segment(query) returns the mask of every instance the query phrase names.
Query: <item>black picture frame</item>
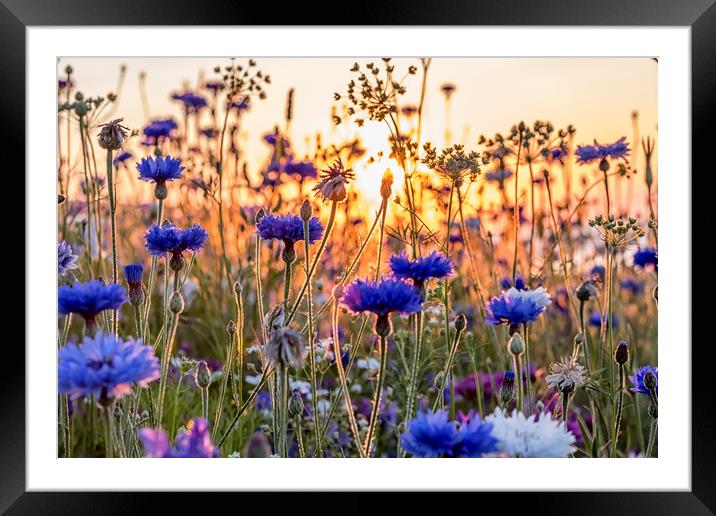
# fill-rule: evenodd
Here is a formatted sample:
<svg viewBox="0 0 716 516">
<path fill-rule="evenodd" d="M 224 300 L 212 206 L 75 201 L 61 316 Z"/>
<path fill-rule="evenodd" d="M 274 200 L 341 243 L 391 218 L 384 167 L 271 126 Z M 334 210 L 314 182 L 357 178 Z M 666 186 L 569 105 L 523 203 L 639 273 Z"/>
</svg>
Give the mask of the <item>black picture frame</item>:
<svg viewBox="0 0 716 516">
<path fill-rule="evenodd" d="M 525 0 L 453 1 L 432 5 L 425 0 L 364 2 L 350 6 L 350 13 L 342 14 L 340 7 L 299 3 L 294 6 L 264 2 L 238 2 L 206 0 L 195 4 L 186 0 L 129 0 L 99 3 L 95 0 L 0 0 L 0 108 L 2 141 L 18 161 L 16 168 L 24 169 L 26 103 L 32 100 L 25 97 L 25 31 L 28 26 L 67 25 L 294 25 L 528 25 L 689 26 L 691 30 L 692 114 L 692 169 L 713 170 L 713 129 L 716 118 L 716 0 L 554 0 L 539 2 Z M 713 415 L 713 350 L 712 335 L 709 330 L 692 349 L 692 490 L 688 492 L 611 492 L 563 493 L 479 494 L 511 512 L 521 508 L 555 514 L 708 514 L 716 513 L 716 426 Z M 3 423 L 0 439 L 0 511 L 9 514 L 125 514 L 149 512 L 156 495 L 145 493 L 27 493 L 25 487 L 25 350 L 16 341 L 4 344 L 0 394 L 0 417 Z M 200 496 L 189 493 L 174 493 L 161 499 L 163 513 L 180 506 L 181 513 L 215 511 L 226 502 L 244 513 L 275 508 L 267 500 L 240 494 L 212 494 L 211 506 Z M 358 493 L 329 493 L 330 501 L 353 511 L 369 509 L 366 496 Z M 305 496 L 294 493 L 272 498 L 300 512 L 309 508 Z M 417 494 L 402 504 L 403 510 L 425 498 Z M 693 177 L 687 161 L 681 171 L 667 171 Z M 668 344 L 688 349 L 692 337 L 686 341 Z M 446 506 L 455 503 L 450 499 L 443 499 Z"/>
</svg>

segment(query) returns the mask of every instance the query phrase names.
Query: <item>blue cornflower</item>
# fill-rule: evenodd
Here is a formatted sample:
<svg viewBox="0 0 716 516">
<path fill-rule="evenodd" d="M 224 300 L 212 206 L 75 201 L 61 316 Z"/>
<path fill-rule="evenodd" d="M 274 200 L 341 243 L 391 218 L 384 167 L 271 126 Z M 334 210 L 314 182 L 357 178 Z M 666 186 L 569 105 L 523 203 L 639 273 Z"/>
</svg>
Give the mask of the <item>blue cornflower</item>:
<svg viewBox="0 0 716 516">
<path fill-rule="evenodd" d="M 126 280 L 129 286 L 141 286 L 143 270 L 144 269 L 143 265 L 139 264 L 129 264 L 124 266 L 124 271 Z"/>
<path fill-rule="evenodd" d="M 137 165 L 137 169 L 139 173 L 139 179 L 148 182 L 152 182 L 163 185 L 167 181 L 172 181 L 181 178 L 182 172 L 184 168 L 181 164 L 180 159 L 176 158 L 159 156 L 154 158 L 150 156 L 142 159 Z"/>
<path fill-rule="evenodd" d="M 603 284 L 605 280 L 605 273 L 606 271 L 604 265 L 595 265 L 590 271 L 590 276 L 592 281 L 597 284 Z"/>
<path fill-rule="evenodd" d="M 225 85 L 222 81 L 207 81 L 204 85 L 205 88 L 215 93 L 224 89 Z"/>
<path fill-rule="evenodd" d="M 58 243 L 58 274 L 61 276 L 71 269 L 76 269 L 79 267 L 76 263 L 79 257 L 73 254 L 70 244 L 69 244 L 63 240 Z"/>
<path fill-rule="evenodd" d="M 364 312 L 370 312 L 380 316 L 386 316 L 393 312 L 406 313 L 413 313 L 421 310 L 422 299 L 416 288 L 403 281 L 395 279 L 385 279 L 375 282 L 369 280 L 357 279 L 347 286 L 343 292 L 341 303 L 355 313 Z"/>
<path fill-rule="evenodd" d="M 630 381 L 632 382 L 633 386 L 630 390 L 635 393 L 639 393 L 649 395 L 649 390 L 644 384 L 644 377 L 648 371 L 653 373 L 657 380 L 657 384 L 655 390 L 658 395 L 658 368 L 647 365 L 638 369 L 634 375 L 629 377 Z"/>
<path fill-rule="evenodd" d="M 601 313 L 597 310 L 593 310 L 590 314 L 588 322 L 590 326 L 597 327 L 601 327 Z M 616 314 L 612 314 L 612 327 L 618 327 L 620 320 Z"/>
<path fill-rule="evenodd" d="M 172 99 L 182 102 L 186 111 L 189 113 L 197 112 L 202 108 L 208 105 L 207 101 L 204 97 L 193 92 L 184 92 L 186 93 L 172 95 Z"/>
<path fill-rule="evenodd" d="M 509 169 L 502 167 L 486 173 L 485 176 L 487 180 L 499 183 L 501 185 L 513 175 L 513 172 Z"/>
<path fill-rule="evenodd" d="M 133 156 L 131 152 L 127 151 L 123 151 L 118 154 L 117 155 L 113 160 L 113 165 L 118 166 L 128 160 L 133 158 Z"/>
<path fill-rule="evenodd" d="M 317 177 L 317 170 L 313 163 L 309 161 L 290 161 L 285 164 L 283 169 L 285 173 L 297 176 L 302 179 Z"/>
<path fill-rule="evenodd" d="M 486 324 L 494 326 L 502 324 L 517 325 L 535 321 L 540 314 L 545 311 L 546 305 L 536 302 L 528 296 L 520 296 L 512 295 L 513 292 L 522 292 L 512 288 L 510 291 L 504 292 L 499 296 L 493 297 L 487 307 L 488 314 L 485 320 Z"/>
<path fill-rule="evenodd" d="M 220 451 L 211 441 L 208 422 L 201 418 L 194 418 L 187 423 L 186 427 L 180 430 L 177 435 L 174 447 L 171 447 L 167 433 L 163 430 L 158 430 L 147 428 L 139 429 L 139 436 L 144 446 L 147 458 L 215 458 L 220 456 Z"/>
<path fill-rule="evenodd" d="M 77 282 L 70 286 L 63 286 L 58 289 L 58 310 L 62 314 L 74 313 L 82 316 L 88 325 L 92 325 L 97 314 L 105 310 L 117 310 L 128 299 L 124 288 L 114 282 L 107 285 L 101 280 L 91 280 L 86 283 Z"/>
<path fill-rule="evenodd" d="M 389 259 L 389 264 L 394 277 L 405 280 L 412 280 L 414 285 L 421 290 L 425 281 L 432 278 L 440 279 L 448 277 L 453 274 L 453 266 L 450 260 L 444 254 L 433 251 L 427 256 L 411 260 L 403 253 L 399 255 L 394 255 Z"/>
<path fill-rule="evenodd" d="M 624 278 L 621 283 L 621 286 L 623 290 L 636 294 L 642 292 L 644 288 L 644 283 L 633 278 Z"/>
<path fill-rule="evenodd" d="M 577 158 L 577 162 L 581 164 L 587 164 L 597 160 L 602 161 L 608 159 L 625 159 L 629 154 L 630 150 L 626 141 L 626 137 L 623 137 L 612 144 L 602 145 L 595 140 L 593 145 L 578 145 L 575 151 Z"/>
<path fill-rule="evenodd" d="M 420 412 L 416 418 L 407 421 L 406 431 L 400 437 L 402 448 L 415 457 L 426 458 L 432 458 L 451 455 L 454 449 L 461 439 L 454 422 L 448 421 L 448 413 L 444 410 L 436 412 Z"/>
<path fill-rule="evenodd" d="M 200 226 L 196 224 L 190 228 L 184 229 L 179 228 L 170 223 L 166 222 L 161 226 L 154 224 L 148 229 L 145 235 L 146 242 L 145 247 L 152 255 L 161 257 L 167 253 L 171 253 L 173 262 L 177 261 L 182 262 L 183 269 L 182 253 L 188 250 L 194 252 L 198 252 L 204 245 L 208 238 L 207 232 Z"/>
<path fill-rule="evenodd" d="M 634 266 L 637 266 L 642 268 L 646 268 L 651 265 L 656 269 L 658 268 L 658 254 L 657 249 L 649 247 L 643 248 L 636 251 L 633 257 L 633 262 Z"/>
<path fill-rule="evenodd" d="M 141 340 L 129 339 L 124 341 L 111 334 L 107 335 L 100 333 L 93 337 L 86 336 L 80 345 L 70 343 L 59 350 L 58 383 L 60 392 L 69 394 L 73 398 L 93 395 L 99 398 L 119 398 L 130 392 L 133 384 L 145 387 L 160 376 L 159 362 L 151 347 L 143 345 Z"/>
<path fill-rule="evenodd" d="M 169 118 L 170 119 L 160 119 L 152 121 L 146 126 L 144 127 L 143 132 L 147 140 L 147 144 L 154 145 L 163 139 L 171 138 L 172 132 L 174 130 L 178 127 L 176 123 L 173 119 Z"/>
<path fill-rule="evenodd" d="M 264 240 L 281 240 L 288 245 L 293 245 L 295 242 L 304 240 L 304 225 L 303 221 L 299 216 L 286 214 L 282 215 L 276 215 L 270 214 L 263 217 L 256 227 L 260 238 Z M 322 237 L 324 228 L 317 217 L 312 217 L 309 221 L 309 243 L 313 243 Z"/>
<path fill-rule="evenodd" d="M 460 440 L 456 448 L 453 452 L 455 456 L 461 457 L 478 458 L 490 453 L 497 451 L 498 440 L 492 434 L 493 426 L 491 423 L 483 421 L 479 416 L 471 411 L 466 417 L 467 421 L 463 422 L 460 427 L 458 434 Z"/>
<path fill-rule="evenodd" d="M 514 285 L 512 283 L 512 279 L 509 277 L 503 277 L 500 281 L 500 285 L 503 290 L 507 290 L 513 286 L 518 290 L 526 290 L 526 285 L 523 277 L 517 274 Z"/>
</svg>

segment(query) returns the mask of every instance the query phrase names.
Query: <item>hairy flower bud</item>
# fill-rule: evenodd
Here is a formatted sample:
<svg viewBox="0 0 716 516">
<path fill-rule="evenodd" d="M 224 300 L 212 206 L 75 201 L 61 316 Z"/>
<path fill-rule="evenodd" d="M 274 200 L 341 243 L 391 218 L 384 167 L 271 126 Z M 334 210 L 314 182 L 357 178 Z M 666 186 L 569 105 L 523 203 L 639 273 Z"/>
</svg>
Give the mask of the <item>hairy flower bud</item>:
<svg viewBox="0 0 716 516">
<path fill-rule="evenodd" d="M 172 313 L 176 315 L 180 314 L 183 310 L 185 305 L 183 297 L 180 292 L 174 292 L 170 298 L 169 303 L 169 308 Z"/>
<path fill-rule="evenodd" d="M 455 327 L 456 331 L 461 332 L 465 329 L 467 324 L 467 320 L 465 314 L 461 313 L 459 313 L 456 318 L 455 321 Z"/>
<path fill-rule="evenodd" d="M 620 365 L 623 365 L 627 363 L 629 359 L 629 352 L 628 345 L 626 341 L 623 340 L 619 342 L 615 352 L 614 358 L 616 363 Z"/>
<path fill-rule="evenodd" d="M 227 325 L 227 333 L 230 335 L 228 336 L 233 336 L 236 332 L 236 326 L 233 320 L 230 320 Z"/>
<path fill-rule="evenodd" d="M 305 408 L 304 403 L 302 397 L 300 393 L 297 389 L 294 389 L 291 398 L 289 399 L 288 406 L 289 412 L 294 418 L 298 419 L 303 413 Z"/>
<path fill-rule="evenodd" d="M 576 295 L 579 301 L 584 302 L 588 301 L 589 299 L 594 298 L 598 295 L 598 291 L 593 281 L 587 280 L 582 283 L 577 287 L 576 291 Z"/>
<path fill-rule="evenodd" d="M 161 181 L 158 181 L 155 186 L 155 198 L 159 200 L 163 200 L 167 198 L 168 194 L 168 190 L 165 182 Z"/>
<path fill-rule="evenodd" d="M 508 343 L 508 349 L 510 353 L 514 356 L 520 356 L 524 351 L 524 343 L 522 338 L 519 332 L 513 334 Z"/>
<path fill-rule="evenodd" d="M 307 222 L 311 219 L 312 215 L 312 209 L 310 203 L 307 199 L 305 199 L 302 204 L 300 210 L 300 215 L 301 219 L 305 222 Z"/>
<path fill-rule="evenodd" d="M 503 404 L 507 404 L 511 402 L 515 397 L 515 373 L 512 371 L 505 371 L 503 377 L 503 381 L 500 390 L 500 399 Z"/>
<path fill-rule="evenodd" d="M 243 457 L 250 458 L 268 458 L 271 454 L 271 446 L 268 439 L 262 431 L 255 431 L 249 438 L 243 451 Z"/>
<path fill-rule="evenodd" d="M 657 387 L 657 379 L 655 374 L 651 371 L 647 371 L 644 375 L 643 383 L 646 388 L 650 391 L 655 391 Z"/>
<path fill-rule="evenodd" d="M 197 385 L 202 389 L 208 388 L 211 382 L 211 374 L 206 361 L 203 360 L 198 362 L 195 373 L 195 380 Z"/>
<path fill-rule="evenodd" d="M 283 327 L 273 330 L 266 348 L 266 356 L 274 365 L 281 366 L 285 368 L 291 366 L 298 368 L 303 365 L 305 357 L 305 346 L 298 332 L 288 327 Z"/>
</svg>

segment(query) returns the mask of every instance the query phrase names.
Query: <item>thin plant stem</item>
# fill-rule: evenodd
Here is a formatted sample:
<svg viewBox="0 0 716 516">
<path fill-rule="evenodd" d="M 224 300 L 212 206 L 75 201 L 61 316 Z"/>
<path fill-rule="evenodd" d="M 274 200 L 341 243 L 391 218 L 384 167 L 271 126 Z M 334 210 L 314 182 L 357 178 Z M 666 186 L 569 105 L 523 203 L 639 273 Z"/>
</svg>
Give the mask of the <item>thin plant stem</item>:
<svg viewBox="0 0 716 516">
<path fill-rule="evenodd" d="M 646 458 L 650 458 L 652 453 L 657 431 L 657 418 L 652 418 L 650 428 L 648 443 L 645 455 Z"/>
<path fill-rule="evenodd" d="M 112 283 L 118 283 L 118 262 L 116 236 L 116 193 L 114 187 L 114 182 L 113 171 L 114 167 L 112 161 L 112 150 L 107 148 L 107 180 L 110 209 L 111 231 L 112 261 Z M 112 310 L 112 331 L 116 338 L 118 335 L 118 310 Z"/>
<path fill-rule="evenodd" d="M 371 457 L 373 453 L 373 445 L 377 432 L 377 423 L 381 400 L 387 361 L 387 340 L 385 336 L 380 336 L 379 342 L 380 348 L 380 362 L 376 380 L 376 385 L 369 424 L 365 441 L 364 452 L 366 457 Z"/>
<path fill-rule="evenodd" d="M 624 364 L 619 364 L 619 387 L 616 416 L 613 427 L 610 458 L 615 456 L 617 444 L 619 437 L 623 406 L 623 401 L 625 385 L 625 379 Z"/>
<path fill-rule="evenodd" d="M 253 402 L 260 391 L 275 372 L 275 369 L 266 369 L 262 375 L 261 379 L 248 397 L 237 411 L 229 424 L 228 428 L 217 442 L 217 446 L 221 447 L 228 437 L 233 431 L 241 416 Z"/>
</svg>

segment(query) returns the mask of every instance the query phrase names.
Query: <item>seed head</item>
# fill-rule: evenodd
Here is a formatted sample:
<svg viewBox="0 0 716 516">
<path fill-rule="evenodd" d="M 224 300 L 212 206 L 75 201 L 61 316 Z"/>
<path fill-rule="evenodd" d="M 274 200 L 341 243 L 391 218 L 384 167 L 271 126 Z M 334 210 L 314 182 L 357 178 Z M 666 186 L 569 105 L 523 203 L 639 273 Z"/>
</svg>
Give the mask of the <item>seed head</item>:
<svg viewBox="0 0 716 516">
<path fill-rule="evenodd" d="M 127 131 L 128 129 L 119 123 L 124 120 L 121 118 L 112 121 L 106 124 L 100 125 L 101 129 L 98 135 L 98 142 L 101 147 L 108 150 L 117 150 L 121 148 L 127 136 Z"/>
</svg>

